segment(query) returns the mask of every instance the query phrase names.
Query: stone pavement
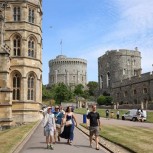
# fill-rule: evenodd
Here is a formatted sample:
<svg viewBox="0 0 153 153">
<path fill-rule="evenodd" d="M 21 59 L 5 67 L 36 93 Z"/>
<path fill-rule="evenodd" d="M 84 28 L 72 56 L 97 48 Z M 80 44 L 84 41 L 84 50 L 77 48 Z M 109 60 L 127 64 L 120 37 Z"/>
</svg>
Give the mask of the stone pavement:
<svg viewBox="0 0 153 153">
<path fill-rule="evenodd" d="M 95 147 L 95 143 L 93 143 L 93 148 L 90 148 L 89 145 L 89 141 L 88 137 L 79 130 L 80 129 L 75 128 L 74 135 L 75 133 L 73 145 L 72 146 L 65 143 L 68 141 L 64 139 L 61 139 L 61 142 L 57 142 L 54 146 L 54 150 L 46 149 L 45 137 L 43 135 L 43 127 L 41 127 L 41 124 L 40 124 L 31 136 L 29 140 L 27 142 L 22 148 L 19 153 L 51 153 L 49 152 L 56 153 L 91 153 L 97 153 L 99 152 L 103 153 L 107 153 L 109 152 L 105 150 L 101 147 L 100 146 L 100 150 L 96 150 Z"/>
<path fill-rule="evenodd" d="M 36 129 L 37 130 L 32 130 L 31 134 L 17 147 L 13 153 L 38 153 L 47 152 L 45 153 L 52 151 L 50 152 L 62 153 L 66 152 L 81 153 L 87 153 L 85 152 L 91 153 L 99 153 L 97 152 L 106 153 L 130 153 L 127 150 L 101 137 L 100 140 L 100 146 L 101 146 L 99 151 L 95 150 L 95 144 L 94 142 L 93 148 L 89 148 L 89 139 L 88 137 L 89 131 L 81 126 L 79 124 L 83 122 L 83 115 L 77 114 L 75 114 L 78 124 L 78 128 L 75 128 L 74 134 L 75 134 L 74 138 L 74 142 L 72 146 L 66 144 L 66 140 L 65 139 L 61 139 L 61 142 L 56 144 L 55 144 L 54 148 L 55 148 L 54 150 L 50 150 L 46 149 L 45 137 L 43 135 L 43 127 L 41 127 L 41 123 Z M 102 121 L 102 126 L 104 122 L 105 121 Z"/>
</svg>

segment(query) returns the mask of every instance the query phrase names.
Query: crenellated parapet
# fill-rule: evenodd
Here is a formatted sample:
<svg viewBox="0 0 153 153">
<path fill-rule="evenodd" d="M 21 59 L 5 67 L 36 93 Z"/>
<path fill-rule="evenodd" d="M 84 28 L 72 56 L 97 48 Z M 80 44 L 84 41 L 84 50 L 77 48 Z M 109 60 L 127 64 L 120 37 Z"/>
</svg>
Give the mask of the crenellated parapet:
<svg viewBox="0 0 153 153">
<path fill-rule="evenodd" d="M 118 81 L 113 83 L 112 86 L 113 89 L 116 88 L 127 86 L 133 84 L 138 84 L 142 82 L 147 82 L 145 81 L 153 80 L 153 74 L 151 72 L 147 72 L 147 73 L 142 74 L 138 76 L 136 76 L 122 80 Z"/>
<path fill-rule="evenodd" d="M 87 61 L 85 59 L 77 58 L 69 58 L 63 55 L 60 55 L 56 57 L 56 58 L 49 61 L 49 69 L 50 67 L 49 76 L 49 85 L 51 85 L 57 83 L 62 82 L 68 85 L 73 86 L 79 84 L 81 84 L 86 85 L 86 81 L 87 81 L 86 77 Z"/>
</svg>

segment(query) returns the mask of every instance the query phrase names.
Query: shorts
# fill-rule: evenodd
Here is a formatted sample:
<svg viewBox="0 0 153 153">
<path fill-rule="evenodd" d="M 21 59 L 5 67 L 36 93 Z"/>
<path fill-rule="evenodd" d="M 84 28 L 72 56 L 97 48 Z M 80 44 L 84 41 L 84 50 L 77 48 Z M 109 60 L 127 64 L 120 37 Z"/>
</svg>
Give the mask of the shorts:
<svg viewBox="0 0 153 153">
<path fill-rule="evenodd" d="M 61 134 L 61 126 L 56 126 L 56 133 L 58 133 L 58 135 Z"/>
<path fill-rule="evenodd" d="M 97 126 L 95 127 L 91 127 L 89 128 L 90 136 L 96 135 L 94 136 L 99 136 L 99 127 Z"/>
<path fill-rule="evenodd" d="M 54 135 L 54 131 L 49 130 L 45 130 L 45 132 L 44 130 L 45 136 L 53 136 Z"/>
</svg>

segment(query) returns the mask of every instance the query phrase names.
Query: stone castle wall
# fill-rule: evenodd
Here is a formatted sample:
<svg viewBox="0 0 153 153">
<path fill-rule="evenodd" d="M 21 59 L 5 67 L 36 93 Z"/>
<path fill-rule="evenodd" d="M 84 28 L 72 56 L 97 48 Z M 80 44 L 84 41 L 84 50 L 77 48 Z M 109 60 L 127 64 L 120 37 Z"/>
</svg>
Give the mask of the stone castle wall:
<svg viewBox="0 0 153 153">
<path fill-rule="evenodd" d="M 12 106 L 11 110 L 12 116 L 14 122 L 29 122 L 39 120 L 40 118 L 39 109 L 40 111 L 42 100 L 42 0 L 12 0 L 7 2 L 7 6 L 5 10 L 5 21 L 4 44 L 10 47 L 9 57 L 10 63 L 9 72 L 9 77 L 4 79 L 2 83 L 7 82 L 9 87 L 14 91 L 13 89 L 15 85 L 13 85 L 13 77 L 18 74 L 17 78 L 21 81 L 18 81 L 18 87 L 19 97 L 14 99 L 13 95 L 15 95 L 13 91 L 12 96 L 12 101 L 11 99 Z M 20 8 L 20 20 L 14 20 L 14 8 Z M 32 10 L 34 13 L 33 17 L 33 22 L 29 21 L 29 10 Z M 20 41 L 20 45 L 13 43 L 16 38 L 16 42 Z M 14 47 L 19 48 L 19 54 L 16 48 L 16 54 Z M 29 86 L 29 77 L 31 80 L 31 86 Z M 30 56 L 29 48 L 33 52 Z M 0 3 L 4 2 L 4 0 L 0 0 Z M 29 42 L 33 43 L 33 45 L 29 45 Z M 0 66 L 4 69 L 5 67 Z M 2 76 L 0 73 L 0 78 Z M 29 95 L 30 92 L 30 97 Z"/>
<path fill-rule="evenodd" d="M 151 109 L 153 108 L 153 73 L 147 73 L 141 74 L 141 54 L 137 49 L 135 50 L 118 50 L 120 51 L 115 50 L 106 52 L 105 55 L 102 56 L 98 58 L 98 62 L 99 70 L 98 68 L 99 78 L 100 94 L 101 94 L 105 91 L 110 94 L 113 98 L 113 101 L 117 108 L 134 108 Z M 109 71 L 110 75 L 110 85 L 108 88 L 107 83 L 107 78 L 106 76 Z M 103 76 L 102 78 L 101 80 L 101 76 Z"/>
<path fill-rule="evenodd" d="M 67 58 L 66 56 L 60 55 L 61 56 L 57 56 L 56 59 L 50 60 L 49 63 L 49 85 L 53 85 L 53 84 L 62 82 L 68 85 L 73 86 L 74 86 L 78 84 L 83 84 L 85 87 L 87 80 L 87 62 L 86 60 L 78 58 Z"/>
<path fill-rule="evenodd" d="M 135 75 L 141 71 L 141 54 L 140 52 L 136 50 L 131 50 L 122 49 L 118 50 L 114 50 L 108 51 L 102 56 L 98 58 L 98 77 L 99 87 L 101 91 L 101 92 L 105 91 L 109 92 L 113 82 L 114 82 L 125 79 L 129 77 L 131 77 Z M 107 74 L 109 73 L 110 77 L 109 86 L 108 83 L 108 78 Z"/>
</svg>

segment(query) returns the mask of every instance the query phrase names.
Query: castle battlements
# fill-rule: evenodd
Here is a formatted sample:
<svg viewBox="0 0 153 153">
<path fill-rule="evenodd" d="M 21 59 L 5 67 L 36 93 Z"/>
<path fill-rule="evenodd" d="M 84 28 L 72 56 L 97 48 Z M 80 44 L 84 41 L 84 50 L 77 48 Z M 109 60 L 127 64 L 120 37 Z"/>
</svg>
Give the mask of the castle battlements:
<svg viewBox="0 0 153 153">
<path fill-rule="evenodd" d="M 149 81 L 149 80 L 153 79 L 153 74 L 151 72 L 147 72 L 147 73 L 142 74 L 138 76 L 129 77 L 129 78 L 115 82 L 112 84 L 112 88 L 117 88 L 130 85 L 131 84 L 137 84 L 141 82 Z"/>
</svg>

